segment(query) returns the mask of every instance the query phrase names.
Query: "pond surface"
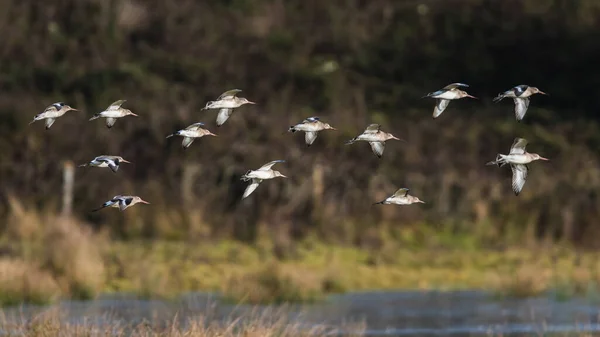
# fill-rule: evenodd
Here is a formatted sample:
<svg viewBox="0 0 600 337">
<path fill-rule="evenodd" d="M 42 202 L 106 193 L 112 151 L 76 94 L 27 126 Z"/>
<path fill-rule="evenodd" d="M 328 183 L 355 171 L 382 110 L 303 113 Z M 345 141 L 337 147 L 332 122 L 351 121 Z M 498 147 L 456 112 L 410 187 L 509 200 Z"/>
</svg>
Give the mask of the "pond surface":
<svg viewBox="0 0 600 337">
<path fill-rule="evenodd" d="M 133 299 L 125 295 L 104 296 L 94 301 L 65 301 L 53 307 L 66 314 L 64 318 L 70 322 L 103 325 L 115 320 L 120 323 L 135 324 L 145 321 L 172 321 L 175 316 L 182 322 L 199 317 L 222 320 L 248 316 L 250 312 L 255 316 L 265 310 L 284 312 L 290 319 L 308 327 L 317 324 L 348 327 L 348 322 L 357 322 L 366 327 L 366 336 L 525 336 L 554 334 L 564 336 L 571 332 L 586 332 L 600 335 L 600 302 L 595 299 L 575 298 L 559 301 L 549 297 L 522 299 L 497 299 L 483 292 L 462 291 L 458 292 L 374 292 L 354 293 L 332 296 L 325 302 L 311 305 L 279 307 L 275 306 L 233 305 L 219 301 L 214 294 L 191 294 L 174 301 L 142 300 Z M 42 307 L 24 306 L 17 308 L 5 308 L 4 313 L 5 319 L 16 317 L 29 317 L 47 309 Z"/>
</svg>

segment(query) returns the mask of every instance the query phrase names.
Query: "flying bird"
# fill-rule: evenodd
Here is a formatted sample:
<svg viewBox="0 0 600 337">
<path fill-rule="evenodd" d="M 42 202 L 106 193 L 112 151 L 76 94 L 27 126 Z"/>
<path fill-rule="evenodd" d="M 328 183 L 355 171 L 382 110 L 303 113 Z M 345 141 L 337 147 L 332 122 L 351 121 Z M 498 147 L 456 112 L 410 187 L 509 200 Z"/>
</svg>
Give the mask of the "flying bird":
<svg viewBox="0 0 600 337">
<path fill-rule="evenodd" d="M 252 102 L 245 98 L 241 98 L 236 96 L 236 95 L 243 90 L 237 89 L 233 89 L 225 92 L 218 97 L 216 101 L 209 101 L 206 105 L 202 110 L 215 109 L 219 109 L 216 121 L 217 126 L 219 127 L 224 124 L 231 115 L 233 113 L 233 109 L 237 108 L 245 104 L 256 104 Z"/>
<path fill-rule="evenodd" d="M 408 188 L 399 188 L 394 194 L 387 198 L 381 201 L 373 204 L 388 204 L 405 205 L 409 205 L 415 203 L 426 203 L 417 197 L 408 194 L 409 190 Z"/>
<path fill-rule="evenodd" d="M 245 173 L 241 178 L 242 181 L 252 181 L 247 187 L 244 192 L 242 199 L 247 197 L 256 190 L 256 189 L 263 180 L 279 177 L 288 178 L 284 175 L 277 171 L 270 169 L 274 164 L 285 162 L 284 160 L 276 160 L 268 163 L 256 170 L 250 170 Z"/>
<path fill-rule="evenodd" d="M 96 114 L 88 120 L 91 121 L 100 118 L 106 118 L 106 126 L 110 129 L 115 123 L 118 118 L 124 117 L 130 115 L 137 117 L 139 116 L 135 114 L 128 109 L 121 108 L 121 105 L 127 101 L 125 100 L 119 100 L 114 102 L 105 110 Z"/>
<path fill-rule="evenodd" d="M 314 142 L 318 135 L 318 132 L 324 130 L 336 130 L 327 123 L 321 122 L 318 117 L 309 117 L 300 123 L 289 128 L 288 131 L 293 133 L 297 131 L 301 131 L 305 132 L 305 141 L 308 147 Z"/>
<path fill-rule="evenodd" d="M 79 111 L 79 110 L 71 107 L 62 102 L 58 102 L 50 105 L 51 106 L 46 107 L 44 111 L 38 114 L 34 117 L 33 121 L 29 123 L 30 125 L 37 121 L 41 120 L 45 120 L 45 129 L 48 130 L 52 126 L 56 119 L 62 116 L 69 111 Z"/>
<path fill-rule="evenodd" d="M 519 85 L 514 87 L 509 90 L 499 94 L 493 101 L 498 102 L 505 98 L 513 98 L 515 106 L 515 113 L 517 121 L 521 121 L 524 117 L 527 111 L 530 101 L 530 96 L 537 93 L 547 95 L 545 92 L 543 92 L 536 87 L 532 87 L 527 85 Z"/>
<path fill-rule="evenodd" d="M 113 207 L 118 208 L 122 211 L 138 203 L 151 204 L 138 196 L 127 196 L 117 195 L 110 200 L 106 202 L 99 208 L 92 210 L 92 212 L 98 211 L 107 207 Z"/>
<path fill-rule="evenodd" d="M 512 172 L 512 188 L 516 196 L 519 195 L 526 181 L 528 173 L 528 164 L 536 160 L 541 160 L 548 161 L 549 159 L 540 156 L 539 154 L 526 152 L 526 146 L 529 142 L 525 139 L 521 138 L 515 138 L 508 155 L 498 154 L 495 160 L 487 163 L 486 165 L 498 165 L 500 168 L 506 164 L 510 164 Z"/>
<path fill-rule="evenodd" d="M 91 166 L 94 167 L 109 167 L 112 171 L 116 173 L 118 171 L 120 163 L 132 163 L 119 156 L 102 155 L 96 157 L 88 163 L 83 164 L 78 166 L 81 167 Z"/>
<path fill-rule="evenodd" d="M 463 87 L 470 87 L 466 84 L 460 83 L 452 83 L 437 91 L 427 94 L 421 98 L 431 97 L 436 99 L 436 104 L 434 108 L 433 114 L 433 118 L 439 117 L 449 104 L 451 99 L 452 100 L 460 99 L 466 97 L 477 99 L 475 97 L 470 95 L 466 92 L 458 88 Z"/>
<path fill-rule="evenodd" d="M 166 137 L 169 138 L 175 136 L 179 136 L 183 137 L 182 146 L 183 149 L 187 149 L 194 141 L 196 138 L 200 138 L 206 135 L 217 136 L 217 135 L 202 127 L 204 123 L 199 122 L 193 124 Z"/>
<path fill-rule="evenodd" d="M 380 158 L 382 157 L 385 147 L 385 141 L 392 139 L 396 140 L 405 141 L 401 139 L 394 136 L 390 133 L 387 133 L 380 130 L 381 126 L 378 124 L 372 124 L 367 127 L 363 133 L 347 142 L 346 145 L 352 144 L 358 141 L 367 141 L 371 146 L 373 152 Z"/>
</svg>

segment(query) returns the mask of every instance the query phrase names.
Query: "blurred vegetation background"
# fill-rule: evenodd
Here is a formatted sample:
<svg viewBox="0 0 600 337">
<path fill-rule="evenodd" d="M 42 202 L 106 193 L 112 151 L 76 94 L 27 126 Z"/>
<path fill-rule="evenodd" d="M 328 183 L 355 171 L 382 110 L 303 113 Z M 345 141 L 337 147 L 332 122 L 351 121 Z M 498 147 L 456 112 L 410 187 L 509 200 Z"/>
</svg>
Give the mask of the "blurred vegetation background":
<svg viewBox="0 0 600 337">
<path fill-rule="evenodd" d="M 120 155 L 135 164 L 124 164 L 116 175 L 107 169 L 81 168 L 76 173 L 73 213 L 84 225 L 118 239 L 164 239 L 197 241 L 227 238 L 253 243 L 265 232 L 283 252 L 308 235 L 328 242 L 378 248 L 389 237 L 428 241 L 431 236 L 472 237 L 476 245 L 495 246 L 518 242 L 565 241 L 587 248 L 599 245 L 597 221 L 600 215 L 599 121 L 596 94 L 600 80 L 594 73 L 600 56 L 600 2 L 593 0 L 421 0 L 331 1 L 281 0 L 173 1 L 151 0 L 7 0 L 0 2 L 0 88 L 0 177 L 0 215 L 6 237 L 21 238 L 26 226 L 21 224 L 16 235 L 10 226 L 11 216 L 23 208 L 49 214 L 60 212 L 63 161 L 86 162 L 100 154 Z M 534 163 L 524 191 L 516 198 L 510 188 L 510 169 L 484 166 L 498 154 L 507 152 L 515 136 L 529 139 L 529 150 L 550 158 L 549 163 Z M 259 104 L 238 109 L 223 127 L 215 127 L 216 111 L 200 111 L 207 101 L 232 88 L 244 89 L 241 95 Z M 244 172 L 275 159 L 288 160 L 277 169 L 291 178 L 265 182 L 249 199 L 240 200 L 246 184 L 239 179 Z M 454 101 L 439 119 L 432 120 L 433 100 L 419 98 L 452 82 L 469 83 L 468 92 L 481 99 Z M 515 122 L 513 101 L 490 102 L 495 95 L 518 84 L 537 86 L 551 96 L 534 96 L 523 123 Z M 343 145 L 373 122 L 408 142 L 390 142 L 382 159 L 375 158 L 367 144 Z M 309 149 L 299 134 L 284 134 L 288 127 L 310 116 L 318 116 L 341 131 L 323 132 Z M 165 140 L 165 136 L 199 120 L 220 137 L 200 140 L 183 152 L 179 140 Z M 120 98 L 139 117 L 120 120 L 112 129 L 86 119 Z M 138 194 L 153 205 L 135 207 L 122 213 L 116 211 L 88 212 L 116 194 Z M 42 122 L 26 125 L 47 105 L 62 100 L 85 113 L 69 112 L 45 132 Z M 400 187 L 407 187 L 428 204 L 413 207 L 371 206 Z"/>
</svg>

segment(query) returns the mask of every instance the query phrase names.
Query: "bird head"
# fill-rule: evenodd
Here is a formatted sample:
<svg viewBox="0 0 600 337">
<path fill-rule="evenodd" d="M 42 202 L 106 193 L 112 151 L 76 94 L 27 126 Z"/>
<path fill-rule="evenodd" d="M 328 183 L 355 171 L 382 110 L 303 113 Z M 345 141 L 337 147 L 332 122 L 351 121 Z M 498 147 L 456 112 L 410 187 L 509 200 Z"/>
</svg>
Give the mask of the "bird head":
<svg viewBox="0 0 600 337">
<path fill-rule="evenodd" d="M 274 171 L 275 178 L 276 177 L 281 177 L 286 178 L 288 177 L 284 175 L 278 171 Z"/>
<path fill-rule="evenodd" d="M 337 130 L 337 129 L 331 126 L 329 125 L 331 124 L 325 123 L 324 125 L 324 129 L 333 130 Z"/>
<path fill-rule="evenodd" d="M 537 93 L 545 95 L 549 95 L 548 94 L 540 90 L 536 87 L 531 87 L 531 89 L 533 93 Z"/>
<path fill-rule="evenodd" d="M 131 163 L 131 162 L 126 160 L 122 157 L 118 156 L 117 158 L 119 161 L 120 162 L 127 163 Z"/>
<path fill-rule="evenodd" d="M 133 204 L 138 203 L 150 204 L 150 203 L 142 199 L 141 197 L 135 196 L 132 201 Z"/>
<path fill-rule="evenodd" d="M 243 98 L 239 98 L 240 103 L 243 104 L 255 104 L 257 103 L 247 100 L 249 99 Z"/>
<path fill-rule="evenodd" d="M 477 97 L 475 97 L 467 93 L 466 91 L 458 90 L 459 95 L 461 98 L 466 97 L 470 98 L 477 99 Z"/>
<path fill-rule="evenodd" d="M 549 159 L 541 156 L 538 154 L 534 154 L 536 153 L 532 154 L 534 159 L 534 160 L 538 160 L 549 161 Z"/>
<path fill-rule="evenodd" d="M 138 117 L 138 115 L 134 113 L 130 110 L 129 109 L 125 109 L 125 111 L 124 109 L 125 115 L 131 115 L 133 116 Z"/>
</svg>

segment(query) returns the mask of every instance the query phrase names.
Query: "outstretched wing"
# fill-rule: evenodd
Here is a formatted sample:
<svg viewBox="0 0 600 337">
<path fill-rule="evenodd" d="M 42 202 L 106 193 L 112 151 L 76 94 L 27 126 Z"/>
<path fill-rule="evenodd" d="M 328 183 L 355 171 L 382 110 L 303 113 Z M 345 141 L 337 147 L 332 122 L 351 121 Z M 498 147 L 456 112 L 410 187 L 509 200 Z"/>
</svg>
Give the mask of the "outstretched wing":
<svg viewBox="0 0 600 337">
<path fill-rule="evenodd" d="M 316 132 L 307 131 L 306 133 L 305 131 L 305 141 L 308 146 L 309 146 L 314 142 L 317 137 L 318 133 Z"/>
<path fill-rule="evenodd" d="M 381 125 L 377 124 L 372 124 L 368 126 L 363 133 L 376 133 L 380 131 Z"/>
<path fill-rule="evenodd" d="M 518 97 L 522 95 L 529 87 L 528 85 L 520 85 L 516 86 L 511 89 L 516 97 Z"/>
<path fill-rule="evenodd" d="M 231 89 L 233 90 L 229 90 L 221 94 L 217 99 L 218 100 L 230 98 L 234 97 L 237 93 L 241 92 L 243 90 L 237 89 Z"/>
<path fill-rule="evenodd" d="M 270 170 L 272 166 L 278 163 L 281 163 L 286 161 L 284 160 L 276 160 L 268 163 L 259 168 L 258 170 L 266 171 Z"/>
<path fill-rule="evenodd" d="M 126 102 L 126 100 L 119 100 L 114 102 L 105 110 L 116 110 L 120 108 L 122 104 Z"/>
<path fill-rule="evenodd" d="M 45 128 L 48 129 L 52 126 L 56 119 L 54 118 L 48 118 L 46 119 L 45 120 Z"/>
<path fill-rule="evenodd" d="M 184 137 L 182 141 L 182 146 L 185 150 L 186 149 L 193 143 L 195 139 L 190 137 Z"/>
<path fill-rule="evenodd" d="M 436 106 L 434 107 L 433 118 L 436 118 L 440 116 L 445 109 L 446 109 L 450 102 L 450 100 L 444 99 L 437 99 L 436 102 Z"/>
<path fill-rule="evenodd" d="M 106 118 L 106 124 L 107 128 L 111 128 L 115 123 L 118 120 L 115 118 L 110 117 Z"/>
<path fill-rule="evenodd" d="M 224 124 L 226 120 L 230 117 L 233 111 L 233 109 L 229 108 L 223 108 L 219 110 L 216 121 L 217 126 L 220 126 Z"/>
<path fill-rule="evenodd" d="M 523 138 L 515 138 L 515 139 L 510 149 L 509 155 L 510 154 L 524 154 L 526 149 L 526 145 L 529 144 L 527 140 Z"/>
<path fill-rule="evenodd" d="M 397 197 L 401 196 L 404 197 L 408 195 L 409 189 L 407 188 L 400 188 L 391 196 L 393 197 Z"/>
<path fill-rule="evenodd" d="M 107 163 L 109 168 L 115 173 L 117 172 L 119 168 L 119 164 L 115 161 L 110 160 L 106 160 Z"/>
<path fill-rule="evenodd" d="M 526 181 L 528 170 L 526 165 L 518 164 L 516 165 L 511 165 L 512 173 L 512 188 L 515 194 L 518 195 L 521 191 Z"/>
<path fill-rule="evenodd" d="M 444 87 L 443 89 L 450 90 L 460 87 L 469 87 L 469 85 L 462 83 L 453 83 Z"/>
<path fill-rule="evenodd" d="M 244 192 L 242 199 L 244 199 L 254 192 L 257 188 L 261 182 L 261 180 L 259 179 L 252 179 L 252 181 L 247 187 Z"/>
<path fill-rule="evenodd" d="M 204 123 L 200 122 L 189 125 L 184 129 L 187 130 L 192 130 L 196 131 L 201 128 L 201 127 L 205 125 Z"/>
<path fill-rule="evenodd" d="M 320 118 L 318 117 L 309 117 L 302 121 L 304 122 L 301 123 L 310 123 L 315 122 L 320 120 Z"/>
<path fill-rule="evenodd" d="M 519 121 L 523 119 L 527 111 L 529 105 L 530 99 L 528 98 L 514 98 L 515 108 L 515 113 L 517 121 Z"/>
<path fill-rule="evenodd" d="M 369 143 L 371 146 L 373 152 L 380 158 L 382 157 L 384 151 L 385 145 L 385 143 L 383 142 L 369 142 Z"/>
<path fill-rule="evenodd" d="M 133 197 L 123 197 L 119 199 L 119 201 L 118 205 L 120 210 L 122 211 L 126 209 L 131 203 L 133 199 Z"/>
</svg>

